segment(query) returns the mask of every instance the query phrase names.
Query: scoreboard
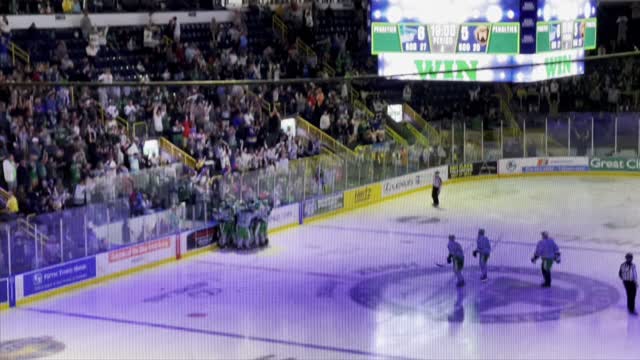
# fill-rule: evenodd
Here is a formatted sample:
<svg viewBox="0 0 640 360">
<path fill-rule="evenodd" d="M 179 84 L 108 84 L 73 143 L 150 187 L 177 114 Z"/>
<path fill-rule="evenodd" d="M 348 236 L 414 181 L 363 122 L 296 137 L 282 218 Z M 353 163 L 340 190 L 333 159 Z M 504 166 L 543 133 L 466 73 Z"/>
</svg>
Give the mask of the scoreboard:
<svg viewBox="0 0 640 360">
<path fill-rule="evenodd" d="M 372 53 L 377 55 L 383 53 L 451 53 L 498 54 L 519 54 L 520 23 L 475 23 L 453 24 L 404 24 L 372 23 Z"/>
<path fill-rule="evenodd" d="M 485 81 L 524 82 L 583 73 L 584 67 L 579 64 L 586 50 L 595 49 L 597 33 L 596 0 L 371 0 L 371 53 L 378 56 L 379 74 L 386 76 L 402 75 L 402 79 L 423 80 Z M 522 66 L 529 64 L 549 63 L 552 68 L 559 59 L 566 59 L 560 71 L 534 66 Z M 454 72 L 443 76 L 422 73 L 423 69 L 438 71 L 440 67 Z M 518 70 L 509 70 L 509 65 L 518 65 Z M 464 69 L 464 74 L 456 73 L 457 69 Z M 482 67 L 497 67 L 496 71 Z M 413 72 L 416 76 L 404 76 Z M 468 70 L 477 67 L 477 72 Z"/>
<path fill-rule="evenodd" d="M 584 48 L 588 50 L 596 48 L 596 39 L 597 23 L 596 19 L 590 19 L 586 20 L 538 22 L 536 32 L 536 53 L 553 51 Z"/>
</svg>

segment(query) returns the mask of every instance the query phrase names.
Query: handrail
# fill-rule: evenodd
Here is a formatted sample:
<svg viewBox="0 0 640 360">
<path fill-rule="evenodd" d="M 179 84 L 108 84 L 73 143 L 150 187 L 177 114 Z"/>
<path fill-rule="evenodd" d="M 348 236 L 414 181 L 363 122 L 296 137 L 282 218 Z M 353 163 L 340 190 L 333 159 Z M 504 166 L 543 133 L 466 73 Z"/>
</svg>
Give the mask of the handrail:
<svg viewBox="0 0 640 360">
<path fill-rule="evenodd" d="M 22 61 L 28 65 L 30 64 L 30 54 L 26 51 L 13 42 L 10 42 L 9 45 L 12 55 L 12 63 L 15 67 L 16 63 L 16 58 L 17 58 Z"/>
<path fill-rule="evenodd" d="M 336 76 L 336 71 L 329 63 L 325 62 L 323 65 L 323 67 L 328 76 L 329 77 L 331 78 Z"/>
<path fill-rule="evenodd" d="M 301 117 L 298 116 L 296 119 L 297 126 L 302 128 L 309 133 L 315 136 L 319 137 L 322 142 L 327 145 L 337 154 L 343 153 L 350 157 L 354 157 L 356 156 L 355 152 L 344 145 L 327 134 L 323 131 L 307 121 Z"/>
<path fill-rule="evenodd" d="M 513 132 L 513 136 L 518 137 L 521 135 L 521 130 L 508 104 L 505 100 L 504 98 L 500 97 L 500 104 L 501 110 L 507 121 L 511 124 L 510 128 L 511 128 Z"/>
<path fill-rule="evenodd" d="M 369 119 L 374 117 L 375 115 L 364 103 L 359 100 L 353 100 L 352 103 L 352 105 L 365 113 L 365 117 L 366 115 Z"/>
<path fill-rule="evenodd" d="M 411 124 L 407 122 L 404 123 L 408 129 L 414 136 L 417 142 L 421 145 L 425 147 L 429 147 L 430 145 L 430 141 L 418 130 Z"/>
<path fill-rule="evenodd" d="M 128 136 L 132 138 L 134 135 L 130 126 L 129 122 L 125 119 L 119 116 L 118 115 L 115 119 L 117 123 L 119 123 L 120 126 L 124 127 L 127 135 Z M 105 112 L 106 112 L 102 105 L 98 104 L 98 108 L 100 112 L 104 123 Z"/>
<path fill-rule="evenodd" d="M 409 104 L 405 103 L 403 105 L 403 112 L 406 114 L 418 123 L 424 128 L 428 126 L 428 125 L 427 121 L 420 116 Z"/>
<path fill-rule="evenodd" d="M 285 40 L 287 37 L 288 32 L 288 28 L 286 24 L 280 19 L 278 15 L 273 15 L 272 20 L 272 30 L 277 34 L 281 36 L 281 39 Z"/>
<path fill-rule="evenodd" d="M 299 51 L 304 53 L 305 57 L 309 58 L 309 57 L 318 59 L 317 53 L 308 45 L 302 40 L 298 37 L 296 40 L 296 47 Z"/>
<path fill-rule="evenodd" d="M 0 196 L 5 199 L 6 202 L 11 196 L 8 191 L 2 188 L 0 188 Z"/>
<path fill-rule="evenodd" d="M 140 122 L 135 122 L 132 127 L 132 137 L 137 138 L 139 138 L 137 129 L 142 127 L 144 130 L 143 135 L 142 133 L 142 138 L 147 138 L 148 136 L 148 127 L 147 123 L 143 121 L 138 121 Z"/>
<path fill-rule="evenodd" d="M 37 228 L 36 226 L 31 224 L 28 220 L 22 219 L 18 219 L 17 222 L 18 225 L 22 226 L 22 230 L 28 235 L 34 239 L 38 239 L 37 232 L 38 234 Z M 48 236 L 41 232 L 40 233 L 40 240 L 41 244 L 44 243 L 48 242 L 49 238 Z"/>
<path fill-rule="evenodd" d="M 407 146 L 409 145 L 407 140 L 405 139 L 396 132 L 388 125 L 385 124 L 385 131 L 398 143 L 402 145 Z"/>
<path fill-rule="evenodd" d="M 164 137 L 160 137 L 159 142 L 161 148 L 175 158 L 194 170 L 197 170 L 197 162 L 195 158 L 194 158 L 183 150 L 179 148 Z"/>
<path fill-rule="evenodd" d="M 271 114 L 272 108 L 271 104 L 263 98 L 259 96 L 250 90 L 247 90 L 247 94 L 256 98 L 259 99 L 262 109 L 266 111 L 269 114 Z"/>
<path fill-rule="evenodd" d="M 413 109 L 410 105 L 405 103 L 403 107 L 404 112 L 417 122 L 423 125 L 423 132 L 427 134 L 427 139 L 431 142 L 437 144 L 439 143 L 440 135 L 438 131 Z"/>
</svg>

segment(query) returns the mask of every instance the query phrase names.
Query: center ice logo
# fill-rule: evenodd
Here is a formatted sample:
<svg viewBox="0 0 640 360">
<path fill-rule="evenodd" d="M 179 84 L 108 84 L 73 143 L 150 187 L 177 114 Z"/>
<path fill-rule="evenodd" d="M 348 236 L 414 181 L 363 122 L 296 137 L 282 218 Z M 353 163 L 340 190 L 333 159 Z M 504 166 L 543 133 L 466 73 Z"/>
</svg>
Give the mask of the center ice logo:
<svg viewBox="0 0 640 360">
<path fill-rule="evenodd" d="M 605 283 L 582 276 L 554 271 L 554 286 L 549 289 L 542 289 L 539 285 L 540 278 L 539 269 L 535 268 L 501 267 L 490 267 L 491 280 L 486 283 L 475 282 L 471 277 L 480 273 L 477 267 L 464 268 L 469 280 L 465 289 L 456 289 L 452 278 L 451 269 L 443 268 L 424 268 L 405 270 L 379 275 L 362 281 L 351 289 L 350 294 L 352 300 L 363 306 L 400 315 L 413 312 L 425 314 L 437 321 L 459 322 L 468 321 L 483 323 L 512 323 L 550 321 L 565 318 L 582 316 L 602 311 L 618 302 L 619 295 L 616 289 Z"/>
</svg>

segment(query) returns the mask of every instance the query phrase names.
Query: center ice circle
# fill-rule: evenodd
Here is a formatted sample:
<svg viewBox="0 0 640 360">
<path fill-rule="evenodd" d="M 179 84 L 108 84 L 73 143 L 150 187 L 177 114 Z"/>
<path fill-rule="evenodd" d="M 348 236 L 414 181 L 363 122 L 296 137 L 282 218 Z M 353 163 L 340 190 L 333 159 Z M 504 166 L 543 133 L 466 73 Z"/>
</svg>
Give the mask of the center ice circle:
<svg viewBox="0 0 640 360">
<path fill-rule="evenodd" d="M 465 321 L 484 323 L 513 323 L 550 321 L 587 315 L 602 311 L 619 301 L 619 293 L 614 287 L 603 282 L 579 275 L 555 271 L 553 275 L 553 286 L 549 289 L 540 288 L 541 277 L 539 268 L 503 267 L 489 267 L 490 281 L 483 283 L 478 281 L 476 277 L 479 272 L 478 267 L 467 267 L 464 272 L 467 279 L 467 285 L 461 289 L 457 289 L 450 268 L 422 268 L 389 273 L 369 278 L 358 283 L 350 290 L 350 296 L 353 301 L 361 305 L 375 310 L 399 315 L 418 312 L 438 321 L 458 322 Z"/>
</svg>

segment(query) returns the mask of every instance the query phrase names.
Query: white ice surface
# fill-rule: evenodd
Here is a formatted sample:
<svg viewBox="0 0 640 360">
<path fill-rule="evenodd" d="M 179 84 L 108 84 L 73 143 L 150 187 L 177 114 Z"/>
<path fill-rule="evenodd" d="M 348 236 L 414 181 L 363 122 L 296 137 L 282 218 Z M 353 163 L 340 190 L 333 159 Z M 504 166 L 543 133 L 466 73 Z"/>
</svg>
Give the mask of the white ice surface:
<svg viewBox="0 0 640 360">
<path fill-rule="evenodd" d="M 50 336 L 65 344 L 65 350 L 49 357 L 53 359 L 147 358 L 152 359 L 292 359 L 454 358 L 553 359 L 640 358 L 640 319 L 627 316 L 625 295 L 616 273 L 625 253 L 633 250 L 640 258 L 640 185 L 635 178 L 562 177 L 505 179 L 446 185 L 441 196 L 442 209 L 431 208 L 429 194 L 422 192 L 293 229 L 273 236 L 271 248 L 248 254 L 218 251 L 164 266 L 0 314 L 0 342 L 30 337 Z M 554 266 L 553 289 L 540 289 L 541 275 L 529 261 L 541 230 L 548 230 L 562 250 L 562 263 Z M 434 266 L 446 259 L 446 235 L 456 233 L 465 249 L 467 288 L 457 292 L 451 270 Z M 477 264 L 470 252 L 478 227 L 485 228 L 495 247 L 489 262 L 494 268 L 487 283 L 478 282 Z M 584 308 L 611 296 L 618 300 L 593 311 Z M 557 310 L 560 316 L 541 322 L 548 310 Z M 411 271 L 425 274 L 406 275 Z"/>
</svg>

